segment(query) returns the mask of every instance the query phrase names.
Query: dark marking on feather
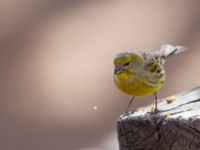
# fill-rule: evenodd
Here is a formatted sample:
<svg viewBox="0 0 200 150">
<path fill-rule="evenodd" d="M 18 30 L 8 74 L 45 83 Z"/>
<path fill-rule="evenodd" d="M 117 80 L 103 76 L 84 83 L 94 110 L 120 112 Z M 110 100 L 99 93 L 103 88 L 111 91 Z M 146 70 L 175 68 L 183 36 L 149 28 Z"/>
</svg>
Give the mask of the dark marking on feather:
<svg viewBox="0 0 200 150">
<path fill-rule="evenodd" d="M 142 82 L 143 85 L 147 87 L 153 88 L 153 86 L 146 83 Z"/>
<path fill-rule="evenodd" d="M 154 65 L 152 69 L 151 70 L 152 73 L 156 71 L 158 67 L 158 65 Z"/>
<path fill-rule="evenodd" d="M 149 83 L 153 84 L 157 84 L 157 82 L 156 81 L 148 80 Z"/>
<path fill-rule="evenodd" d="M 159 79 L 163 77 L 164 75 L 162 72 L 159 76 Z"/>
<path fill-rule="evenodd" d="M 166 81 L 162 81 L 160 83 L 162 84 Z"/>
<path fill-rule="evenodd" d="M 156 70 L 156 73 L 160 73 L 161 72 L 161 68 L 160 68 Z"/>
</svg>

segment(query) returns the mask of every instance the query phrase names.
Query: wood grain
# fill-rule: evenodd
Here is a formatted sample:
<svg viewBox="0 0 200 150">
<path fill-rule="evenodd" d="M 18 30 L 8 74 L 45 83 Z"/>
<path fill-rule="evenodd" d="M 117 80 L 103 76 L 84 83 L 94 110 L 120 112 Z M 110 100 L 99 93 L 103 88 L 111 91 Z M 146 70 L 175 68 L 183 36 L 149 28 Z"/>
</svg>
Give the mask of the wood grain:
<svg viewBox="0 0 200 150">
<path fill-rule="evenodd" d="M 161 111 L 161 113 L 155 114 L 150 113 L 151 106 L 147 106 L 145 109 L 138 111 L 133 112 L 127 115 L 122 117 L 118 120 L 117 127 L 119 146 L 120 150 L 200 150 L 200 87 L 197 87 L 191 90 L 183 92 L 175 96 L 177 100 L 171 103 L 167 103 L 167 99 L 171 99 L 169 98 L 164 99 L 159 102 L 158 107 Z"/>
</svg>

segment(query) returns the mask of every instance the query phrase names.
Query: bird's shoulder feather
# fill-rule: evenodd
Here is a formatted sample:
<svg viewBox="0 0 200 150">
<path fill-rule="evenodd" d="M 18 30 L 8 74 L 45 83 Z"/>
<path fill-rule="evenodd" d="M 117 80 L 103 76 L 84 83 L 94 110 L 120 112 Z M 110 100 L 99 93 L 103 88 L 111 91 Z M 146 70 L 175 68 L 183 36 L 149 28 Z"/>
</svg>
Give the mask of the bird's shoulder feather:
<svg viewBox="0 0 200 150">
<path fill-rule="evenodd" d="M 152 73 L 156 72 L 159 73 L 161 72 L 163 68 L 162 59 L 160 56 L 153 53 L 149 53 L 151 52 L 147 53 L 145 52 L 144 54 L 143 52 L 143 57 L 145 62 L 144 69 L 144 70 Z"/>
<path fill-rule="evenodd" d="M 156 84 L 163 83 L 165 79 L 165 73 L 164 68 L 162 62 L 163 61 L 161 57 L 158 57 L 160 56 L 155 54 L 157 53 L 145 52 L 144 54 L 143 52 L 144 66 L 142 75 L 145 80 L 151 84 Z"/>
</svg>

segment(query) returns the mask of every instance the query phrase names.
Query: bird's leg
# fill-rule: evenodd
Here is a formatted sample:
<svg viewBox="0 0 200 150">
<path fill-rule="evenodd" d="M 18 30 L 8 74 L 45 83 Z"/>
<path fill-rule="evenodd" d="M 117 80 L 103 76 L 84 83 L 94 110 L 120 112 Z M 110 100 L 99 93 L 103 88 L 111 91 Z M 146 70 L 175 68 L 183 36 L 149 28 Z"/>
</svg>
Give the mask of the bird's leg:
<svg viewBox="0 0 200 150">
<path fill-rule="evenodd" d="M 159 111 L 157 106 L 158 102 L 158 92 L 156 92 L 154 93 L 155 99 L 155 113 L 158 113 Z"/>
<path fill-rule="evenodd" d="M 128 114 L 128 111 L 134 99 L 134 97 L 131 97 L 130 101 L 129 102 L 125 111 L 125 114 Z"/>
</svg>

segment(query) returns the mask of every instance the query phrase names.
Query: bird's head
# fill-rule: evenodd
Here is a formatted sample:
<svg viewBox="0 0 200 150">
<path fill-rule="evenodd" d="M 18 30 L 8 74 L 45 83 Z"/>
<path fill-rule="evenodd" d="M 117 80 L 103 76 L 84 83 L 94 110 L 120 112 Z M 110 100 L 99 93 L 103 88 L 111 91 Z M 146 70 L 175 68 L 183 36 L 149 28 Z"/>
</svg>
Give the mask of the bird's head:
<svg viewBox="0 0 200 150">
<path fill-rule="evenodd" d="M 114 74 L 119 74 L 124 72 L 129 73 L 133 73 L 141 69 L 141 68 L 143 64 L 143 59 L 142 57 L 139 53 L 135 52 L 129 53 L 125 52 L 127 53 L 120 53 L 116 55 L 113 61 L 114 67 Z"/>
</svg>

